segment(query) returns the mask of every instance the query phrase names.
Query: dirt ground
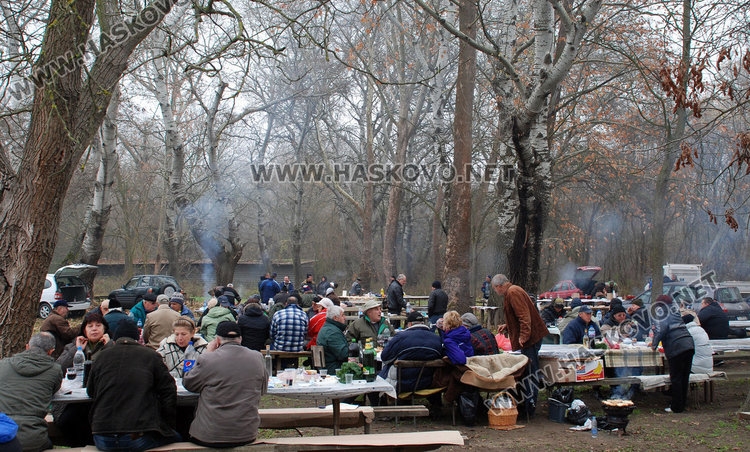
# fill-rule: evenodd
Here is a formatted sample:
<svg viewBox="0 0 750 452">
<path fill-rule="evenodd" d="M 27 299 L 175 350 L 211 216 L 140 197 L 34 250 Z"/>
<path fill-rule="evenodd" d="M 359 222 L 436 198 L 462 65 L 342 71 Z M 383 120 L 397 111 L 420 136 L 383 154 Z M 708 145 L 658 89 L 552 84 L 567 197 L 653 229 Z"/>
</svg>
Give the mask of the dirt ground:
<svg viewBox="0 0 750 452">
<path fill-rule="evenodd" d="M 440 451 L 465 450 L 504 451 L 522 450 L 589 451 L 750 451 L 750 421 L 739 419 L 737 413 L 750 392 L 750 360 L 728 362 L 715 370 L 727 371 L 729 380 L 716 382 L 713 404 L 704 402 L 702 388 L 691 393 L 687 411 L 680 414 L 670 414 L 663 411 L 670 399 L 660 392 L 638 393 L 633 400 L 637 407 L 630 417 L 627 434 L 621 435 L 601 430 L 597 438 L 592 438 L 590 431 L 573 431 L 568 428 L 573 425 L 557 423 L 548 419 L 547 395 L 542 391 L 536 418 L 527 423 L 525 419 L 518 419 L 517 424 L 524 427 L 509 431 L 499 431 L 488 427 L 486 418 L 474 427 L 464 427 L 457 414 L 457 426 L 452 425 L 450 411 L 446 409 L 441 419 L 418 418 L 416 428 L 411 419 L 401 419 L 398 425 L 393 421 L 376 420 L 372 425 L 372 433 L 446 430 L 459 429 L 465 440 L 464 447 L 443 447 Z M 589 386 L 579 386 L 574 397 L 581 399 L 598 416 L 605 414 Z M 301 430 L 263 431 L 260 436 L 324 435 L 332 433 L 329 429 L 298 429 Z M 342 434 L 359 434 L 361 429 L 342 430 Z"/>
</svg>

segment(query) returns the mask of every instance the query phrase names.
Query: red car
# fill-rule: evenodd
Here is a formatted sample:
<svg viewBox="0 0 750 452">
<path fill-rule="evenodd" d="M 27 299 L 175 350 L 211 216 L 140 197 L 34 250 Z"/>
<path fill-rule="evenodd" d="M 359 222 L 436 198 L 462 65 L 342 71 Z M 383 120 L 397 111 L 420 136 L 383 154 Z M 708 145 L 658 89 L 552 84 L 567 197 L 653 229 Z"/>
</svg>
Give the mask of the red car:
<svg viewBox="0 0 750 452">
<path fill-rule="evenodd" d="M 539 299 L 569 298 L 574 294 L 584 295 L 589 294 L 592 290 L 596 281 L 592 278 L 602 269 L 600 267 L 590 266 L 577 267 L 572 280 L 565 280 L 559 281 L 548 291 L 538 294 Z"/>
</svg>

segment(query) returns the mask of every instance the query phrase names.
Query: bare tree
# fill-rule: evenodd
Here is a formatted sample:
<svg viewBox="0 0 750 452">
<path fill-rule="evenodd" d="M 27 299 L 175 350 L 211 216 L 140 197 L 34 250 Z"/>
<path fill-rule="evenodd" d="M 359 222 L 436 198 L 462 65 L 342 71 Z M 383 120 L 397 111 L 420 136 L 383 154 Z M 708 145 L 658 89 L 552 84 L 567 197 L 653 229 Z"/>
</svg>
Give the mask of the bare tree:
<svg viewBox="0 0 750 452">
<path fill-rule="evenodd" d="M 0 249 L 5 257 L 0 267 L 0 349 L 1 357 L 22 350 L 31 333 L 41 288 L 38 282 L 43 279 L 52 258 L 57 236 L 57 226 L 61 216 L 62 198 L 59 194 L 65 192 L 78 162 L 101 125 L 115 86 L 127 67 L 129 57 L 137 46 L 172 8 L 173 0 L 157 0 L 125 19 L 117 2 L 108 0 L 97 2 L 86 0 L 72 3 L 52 0 L 41 46 L 33 71 L 36 86 L 26 141 L 23 147 L 23 155 L 16 167 L 9 166 L 10 156 L 3 157 L 0 172 L 6 184 L 0 200 L 0 223 L 6 233 L 0 237 Z M 85 72 L 82 57 L 94 23 L 95 11 L 101 28 L 101 49 Z"/>
</svg>

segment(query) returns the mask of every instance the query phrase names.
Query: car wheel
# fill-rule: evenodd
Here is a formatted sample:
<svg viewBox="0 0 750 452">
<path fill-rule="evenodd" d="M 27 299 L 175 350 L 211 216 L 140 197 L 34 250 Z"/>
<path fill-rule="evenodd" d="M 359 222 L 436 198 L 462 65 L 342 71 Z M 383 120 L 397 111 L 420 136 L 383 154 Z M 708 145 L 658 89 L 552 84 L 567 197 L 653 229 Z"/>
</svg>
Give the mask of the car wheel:
<svg viewBox="0 0 750 452">
<path fill-rule="evenodd" d="M 41 302 L 39 307 L 38 314 L 39 318 L 45 319 L 49 316 L 52 311 L 52 307 L 49 303 L 45 302 Z"/>
<path fill-rule="evenodd" d="M 174 287 L 170 286 L 166 286 L 164 289 L 163 293 L 170 298 L 171 298 L 174 293 L 176 292 Z"/>
</svg>

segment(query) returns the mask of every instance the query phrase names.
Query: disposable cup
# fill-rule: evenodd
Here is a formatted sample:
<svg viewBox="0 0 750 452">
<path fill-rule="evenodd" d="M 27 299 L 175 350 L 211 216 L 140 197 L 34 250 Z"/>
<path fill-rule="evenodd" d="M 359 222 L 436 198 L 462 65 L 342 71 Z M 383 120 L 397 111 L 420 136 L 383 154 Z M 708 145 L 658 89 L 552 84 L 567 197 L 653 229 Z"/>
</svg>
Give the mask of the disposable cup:
<svg viewBox="0 0 750 452">
<path fill-rule="evenodd" d="M 345 374 L 345 383 L 348 384 L 352 384 L 353 378 L 353 374 L 349 373 Z"/>
</svg>

